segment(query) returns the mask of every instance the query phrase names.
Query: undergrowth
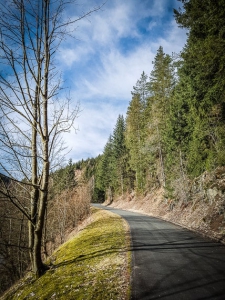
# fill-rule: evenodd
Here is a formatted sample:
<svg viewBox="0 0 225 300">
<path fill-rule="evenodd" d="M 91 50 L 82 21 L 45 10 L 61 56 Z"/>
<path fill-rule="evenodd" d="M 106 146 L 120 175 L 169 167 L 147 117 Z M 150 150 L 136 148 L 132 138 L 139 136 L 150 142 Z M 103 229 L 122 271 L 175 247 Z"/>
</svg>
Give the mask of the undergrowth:
<svg viewBox="0 0 225 300">
<path fill-rule="evenodd" d="M 97 300 L 108 299 L 129 299 L 130 255 L 129 250 L 129 240 L 127 234 L 127 226 L 124 220 L 118 216 L 112 213 L 97 209 L 93 209 L 92 214 L 92 222 L 74 237 L 59 247 L 53 254 L 48 263 L 51 267 L 43 276 L 35 280 L 30 273 L 23 279 L 9 290 L 2 298 L 3 300 L 48 299 L 63 299 L 84 300 L 93 299 Z"/>
</svg>

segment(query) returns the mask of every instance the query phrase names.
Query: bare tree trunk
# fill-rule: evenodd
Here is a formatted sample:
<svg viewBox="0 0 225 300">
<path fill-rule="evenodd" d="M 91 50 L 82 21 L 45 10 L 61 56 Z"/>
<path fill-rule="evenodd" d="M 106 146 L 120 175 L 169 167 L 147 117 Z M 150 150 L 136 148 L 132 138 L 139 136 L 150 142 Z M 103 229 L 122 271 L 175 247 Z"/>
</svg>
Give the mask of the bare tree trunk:
<svg viewBox="0 0 225 300">
<path fill-rule="evenodd" d="M 33 113 L 32 136 L 32 143 L 31 147 L 32 155 L 32 162 L 31 160 L 32 168 L 32 182 L 31 203 L 31 207 L 30 211 L 31 217 L 31 221 L 29 221 L 29 242 L 30 254 L 31 264 L 34 265 L 33 251 L 34 243 L 34 231 L 36 222 L 37 214 L 37 208 L 39 199 L 38 176 L 38 163 L 37 159 L 38 157 L 37 144 L 38 126 L 39 122 L 40 104 L 41 82 L 41 71 L 42 67 L 41 58 L 41 39 L 39 31 L 39 24 L 36 29 L 36 38 L 37 60 L 38 66 L 37 64 L 36 79 L 37 77 L 36 84 L 35 95 L 32 107 L 33 109 Z M 25 44 L 24 47 L 25 48 Z"/>
<path fill-rule="evenodd" d="M 18 256 L 17 260 L 18 258 L 19 271 L 20 277 L 22 274 L 22 262 L 21 247 L 22 235 L 24 224 L 23 225 L 24 221 L 24 214 L 21 220 L 20 227 L 20 228 L 18 236 L 18 246 L 17 253 L 18 251 Z"/>
<path fill-rule="evenodd" d="M 124 188 L 123 183 L 123 179 L 122 168 L 121 170 L 121 186 L 122 196 L 124 193 Z"/>
<path fill-rule="evenodd" d="M 44 87 L 42 95 L 43 107 L 43 119 L 42 140 L 43 162 L 43 169 L 40 193 L 39 205 L 34 234 L 33 257 L 33 270 L 37 277 L 41 276 L 45 270 L 44 265 L 42 261 L 42 251 L 41 253 L 43 231 L 44 227 L 44 223 L 45 215 L 47 207 L 48 193 L 49 169 L 49 147 L 48 142 L 49 138 L 48 127 L 48 90 L 49 68 L 50 59 L 49 46 L 49 7 L 50 3 L 49 0 L 45 0 L 43 5 L 44 31 L 44 52 L 45 58 L 44 81 Z M 38 85 L 42 83 L 38 81 Z M 39 68 L 40 71 L 40 65 Z"/>
<path fill-rule="evenodd" d="M 37 187 L 38 186 L 37 165 L 37 100 L 36 98 L 34 105 L 34 118 L 32 130 L 32 185 L 33 183 L 31 194 L 31 202 L 30 215 L 31 219 L 29 222 L 29 241 L 30 255 L 31 263 L 33 266 L 34 262 L 33 256 L 34 238 L 34 227 L 36 223 L 37 211 L 37 207 L 39 196 L 39 191 Z M 38 86 L 36 89 L 36 97 L 38 93 Z"/>
<path fill-rule="evenodd" d="M 34 240 L 33 261 L 34 265 L 33 270 L 37 277 L 41 276 L 45 270 L 44 265 L 42 261 L 41 249 L 45 215 L 47 207 L 48 194 L 49 174 L 49 153 L 48 138 L 49 140 L 48 131 L 48 71 L 49 63 L 48 56 L 49 58 L 48 47 L 48 30 L 46 29 L 46 37 L 45 52 L 47 57 L 45 67 L 45 79 L 43 99 L 43 134 L 42 138 L 43 158 L 43 171 L 40 192 L 39 206 L 34 235 Z M 46 20 L 48 12 L 46 8 Z M 45 24 L 46 27 L 48 26 Z"/>
<path fill-rule="evenodd" d="M 47 209 L 48 189 L 49 169 L 49 162 L 47 161 L 48 162 L 44 162 L 43 171 L 42 183 L 41 188 L 39 201 L 39 205 L 36 223 L 34 234 L 33 256 L 33 272 L 35 273 L 36 277 L 40 277 L 44 272 L 46 270 L 46 266 L 43 264 L 42 259 L 42 253 L 41 249 L 42 245 L 42 240 L 44 225 L 46 209 Z M 46 147 L 45 143 L 44 146 Z"/>
<path fill-rule="evenodd" d="M 157 131 L 159 142 L 159 152 L 160 162 L 161 170 L 162 184 L 165 189 L 166 184 L 165 173 L 164 168 L 164 164 L 162 152 L 161 139 L 160 141 L 159 129 L 157 125 Z"/>
<path fill-rule="evenodd" d="M 182 152 L 180 148 L 179 150 L 179 154 L 180 164 L 180 172 L 182 180 L 182 186 L 183 196 L 184 194 L 183 198 L 183 201 L 186 202 L 188 201 L 188 182 L 187 177 L 185 173 L 185 169 L 183 160 L 182 156 Z"/>
</svg>

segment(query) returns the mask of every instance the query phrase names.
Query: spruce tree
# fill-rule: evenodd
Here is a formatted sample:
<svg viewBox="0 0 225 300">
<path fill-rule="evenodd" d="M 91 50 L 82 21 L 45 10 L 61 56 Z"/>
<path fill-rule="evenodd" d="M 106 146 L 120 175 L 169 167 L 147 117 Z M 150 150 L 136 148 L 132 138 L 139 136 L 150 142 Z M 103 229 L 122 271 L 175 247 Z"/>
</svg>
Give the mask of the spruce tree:
<svg viewBox="0 0 225 300">
<path fill-rule="evenodd" d="M 119 190 L 120 193 L 123 194 L 125 186 L 126 167 L 127 163 L 126 159 L 126 155 L 125 134 L 125 123 L 123 115 L 119 115 L 113 133 L 113 153 L 115 160 L 115 170 L 116 176 L 115 189 Z"/>
<path fill-rule="evenodd" d="M 141 100 L 140 94 L 133 94 L 133 96 L 127 111 L 126 122 L 126 131 L 125 135 L 126 141 L 126 145 L 129 151 L 129 164 L 131 168 L 135 173 L 136 181 L 135 179 L 136 189 L 142 191 L 145 187 L 145 180 L 144 157 L 143 153 L 144 145 L 144 141 L 143 137 L 144 127 L 143 110 L 144 112 L 143 103 Z"/>
<path fill-rule="evenodd" d="M 115 169 L 116 171 L 115 162 L 115 158 L 113 146 L 113 139 L 111 134 L 104 148 L 103 154 L 101 158 L 99 173 L 99 180 L 98 178 L 99 184 L 99 188 L 103 189 L 105 193 L 106 196 L 112 201 L 113 199 L 115 187 L 116 178 Z"/>
<path fill-rule="evenodd" d="M 167 126 L 167 120 L 169 116 L 171 108 L 171 101 L 172 95 L 174 88 L 175 83 L 174 74 L 174 70 L 171 57 L 163 52 L 163 48 L 160 46 L 153 62 L 153 69 L 150 75 L 149 89 L 150 91 L 151 97 L 149 97 L 146 109 L 146 113 L 148 114 L 149 122 L 147 127 L 148 131 L 147 147 L 151 150 L 151 159 L 155 160 L 156 165 L 154 169 L 155 175 L 161 186 L 165 187 L 166 183 L 165 161 L 166 153 L 165 143 L 164 138 Z"/>
<path fill-rule="evenodd" d="M 143 109 L 145 108 L 147 100 L 149 96 L 148 78 L 148 75 L 143 71 L 140 78 L 137 82 L 135 86 L 133 86 L 133 91 L 130 93 L 133 95 L 138 95 L 140 96 L 140 100 L 142 104 Z"/>
<path fill-rule="evenodd" d="M 167 178 L 167 183 L 166 187 L 167 191 L 167 196 L 169 197 L 181 199 L 181 198 L 186 201 L 188 197 L 187 162 L 188 147 L 191 135 L 192 135 L 192 129 L 190 125 L 189 117 L 191 113 L 190 111 L 190 107 L 187 100 L 193 98 L 193 93 L 192 89 L 190 85 L 189 78 L 183 74 L 182 69 L 178 71 L 177 77 L 179 78 L 172 95 L 169 114 L 167 120 L 166 119 L 167 124 L 166 129 L 164 135 L 164 140 L 166 152 L 166 158 L 165 163 Z M 182 191 L 182 194 L 179 192 Z"/>
</svg>

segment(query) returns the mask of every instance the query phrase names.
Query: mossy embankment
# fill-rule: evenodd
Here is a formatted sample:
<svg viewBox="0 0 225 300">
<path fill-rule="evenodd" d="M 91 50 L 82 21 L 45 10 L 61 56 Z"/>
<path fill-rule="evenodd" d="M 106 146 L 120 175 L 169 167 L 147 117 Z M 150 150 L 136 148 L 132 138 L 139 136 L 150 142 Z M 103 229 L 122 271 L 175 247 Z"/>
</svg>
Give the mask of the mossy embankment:
<svg viewBox="0 0 225 300">
<path fill-rule="evenodd" d="M 125 221 L 115 214 L 98 209 L 93 208 L 91 217 L 93 221 L 74 237 L 59 247 L 53 254 L 49 261 L 50 269 L 40 278 L 35 280 L 30 273 L 23 279 L 11 288 L 6 294 L 1 297 L 5 300 L 40 299 L 74 299 L 78 300 L 85 299 L 85 300 L 92 299 L 98 300 L 105 299 L 129 299 L 130 260 L 128 227 Z"/>
</svg>

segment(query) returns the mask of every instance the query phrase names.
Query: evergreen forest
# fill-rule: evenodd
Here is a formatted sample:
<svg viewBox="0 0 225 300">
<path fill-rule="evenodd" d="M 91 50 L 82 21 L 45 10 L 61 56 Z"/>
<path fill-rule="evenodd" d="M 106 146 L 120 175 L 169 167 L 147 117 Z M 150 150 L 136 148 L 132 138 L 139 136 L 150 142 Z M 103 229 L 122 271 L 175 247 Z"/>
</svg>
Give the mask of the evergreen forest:
<svg viewBox="0 0 225 300">
<path fill-rule="evenodd" d="M 95 183 L 93 201 L 106 200 L 112 201 L 117 196 L 134 191 L 138 194 L 144 194 L 156 188 L 163 188 L 165 198 L 170 199 L 187 201 L 189 196 L 190 182 L 195 178 L 207 171 L 212 171 L 225 164 L 225 82 L 224 78 L 225 70 L 225 1 L 219 1 L 181 0 L 184 9 L 174 10 L 174 14 L 176 21 L 180 27 L 187 29 L 187 42 L 181 53 L 169 55 L 164 52 L 163 47 L 160 46 L 152 63 L 153 67 L 151 73 L 147 74 L 143 71 L 132 90 L 130 102 L 125 116 L 119 115 L 113 131 L 110 135 L 104 149 L 103 154 L 92 161 L 90 174 L 94 175 Z"/>
</svg>

